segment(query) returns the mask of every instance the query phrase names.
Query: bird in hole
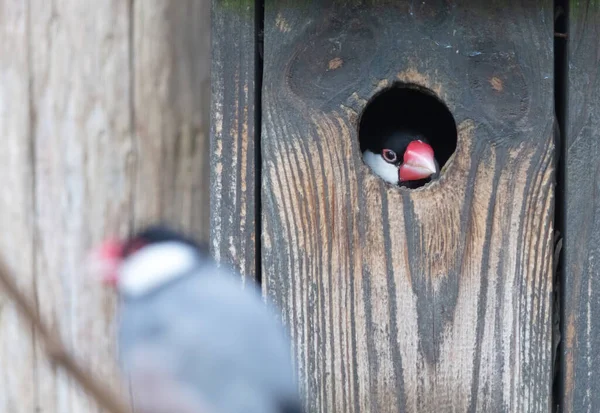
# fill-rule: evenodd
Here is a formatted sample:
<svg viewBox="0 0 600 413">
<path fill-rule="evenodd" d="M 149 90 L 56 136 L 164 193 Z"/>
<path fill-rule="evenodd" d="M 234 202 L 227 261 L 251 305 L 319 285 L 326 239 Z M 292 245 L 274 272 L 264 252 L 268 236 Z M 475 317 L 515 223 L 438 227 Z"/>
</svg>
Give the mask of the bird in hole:
<svg viewBox="0 0 600 413">
<path fill-rule="evenodd" d="M 385 135 L 384 139 L 374 139 L 368 142 L 368 146 L 363 153 L 363 158 L 366 164 L 378 175 L 384 180 L 389 183 L 412 189 L 420 187 L 438 177 L 440 169 L 434 155 L 434 151 L 427 138 L 419 133 L 408 130 L 401 130 Z"/>
<path fill-rule="evenodd" d="M 251 280 L 242 281 L 238 273 L 217 264 L 211 257 L 207 248 L 181 233 L 163 225 L 151 225 L 124 240 L 107 240 L 92 253 L 94 271 L 101 271 L 104 282 L 117 290 L 120 301 L 118 335 L 119 361 L 122 372 L 129 381 L 136 412 L 148 413 L 302 413 L 302 408 L 292 367 L 291 348 L 288 335 L 276 314 L 275 307 L 263 301 L 259 287 Z"/>
</svg>

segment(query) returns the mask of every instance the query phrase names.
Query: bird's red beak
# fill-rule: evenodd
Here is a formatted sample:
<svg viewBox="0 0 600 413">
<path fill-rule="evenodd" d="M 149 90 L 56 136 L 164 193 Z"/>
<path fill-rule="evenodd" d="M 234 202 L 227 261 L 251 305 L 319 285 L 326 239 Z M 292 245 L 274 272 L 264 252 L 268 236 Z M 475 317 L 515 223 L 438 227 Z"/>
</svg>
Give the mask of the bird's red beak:
<svg viewBox="0 0 600 413">
<path fill-rule="evenodd" d="M 399 169 L 399 182 L 420 180 L 427 178 L 437 172 L 437 169 L 434 158 L 434 152 L 431 146 L 419 140 L 416 140 L 409 143 L 405 152 L 403 162 Z"/>
<path fill-rule="evenodd" d="M 118 279 L 118 268 L 121 261 L 122 245 L 120 241 L 111 239 L 106 241 L 95 250 L 92 252 L 91 261 L 92 268 L 94 272 L 99 273 L 103 283 L 110 286 L 116 286 Z"/>
</svg>

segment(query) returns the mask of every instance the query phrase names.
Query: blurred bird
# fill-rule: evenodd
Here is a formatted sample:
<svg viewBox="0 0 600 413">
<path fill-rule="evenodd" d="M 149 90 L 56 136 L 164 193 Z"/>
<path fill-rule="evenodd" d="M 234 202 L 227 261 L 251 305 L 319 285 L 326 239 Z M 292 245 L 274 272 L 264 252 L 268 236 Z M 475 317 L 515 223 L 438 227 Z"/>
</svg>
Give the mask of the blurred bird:
<svg viewBox="0 0 600 413">
<path fill-rule="evenodd" d="M 409 188 L 417 188 L 429 182 L 439 176 L 439 166 L 435 158 L 433 149 L 426 138 L 422 135 L 408 130 L 394 131 L 383 139 L 370 141 L 368 146 L 363 153 L 364 162 L 378 175 L 387 182 Z"/>
<path fill-rule="evenodd" d="M 136 411 L 147 413 L 300 413 L 302 409 L 293 373 L 288 336 L 269 305 L 264 302 L 256 285 L 248 279 L 243 287 L 241 277 L 232 271 L 217 267 L 206 247 L 169 228 L 156 225 L 143 230 L 124 241 L 106 241 L 93 255 L 103 274 L 105 282 L 116 288 L 121 299 L 118 342 L 122 370 L 130 380 Z"/>
</svg>

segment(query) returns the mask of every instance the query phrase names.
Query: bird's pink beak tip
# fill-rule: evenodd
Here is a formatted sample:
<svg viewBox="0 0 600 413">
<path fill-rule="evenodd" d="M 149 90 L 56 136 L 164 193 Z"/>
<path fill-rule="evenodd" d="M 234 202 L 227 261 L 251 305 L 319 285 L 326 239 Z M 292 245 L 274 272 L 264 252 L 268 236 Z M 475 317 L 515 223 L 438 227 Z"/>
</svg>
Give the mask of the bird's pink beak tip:
<svg viewBox="0 0 600 413">
<path fill-rule="evenodd" d="M 92 273 L 98 276 L 103 284 L 110 286 L 115 286 L 118 281 L 118 269 L 121 259 L 122 244 L 117 240 L 111 239 L 104 242 L 97 248 L 91 252 L 88 264 Z"/>
<path fill-rule="evenodd" d="M 399 168 L 399 181 L 402 182 L 426 179 L 437 172 L 437 168 L 435 162 L 433 148 L 426 143 L 418 140 L 412 142 L 407 146 L 402 164 Z"/>
</svg>

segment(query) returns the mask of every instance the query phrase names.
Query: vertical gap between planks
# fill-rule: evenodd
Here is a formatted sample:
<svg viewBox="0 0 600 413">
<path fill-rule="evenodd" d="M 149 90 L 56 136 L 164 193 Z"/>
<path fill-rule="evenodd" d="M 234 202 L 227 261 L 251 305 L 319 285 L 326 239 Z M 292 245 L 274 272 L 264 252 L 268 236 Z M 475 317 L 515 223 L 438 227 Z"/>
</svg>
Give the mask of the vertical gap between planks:
<svg viewBox="0 0 600 413">
<path fill-rule="evenodd" d="M 255 92 L 254 128 L 255 132 L 255 199 L 255 275 L 258 285 L 262 285 L 262 182 L 262 150 L 261 143 L 262 121 L 262 91 L 264 48 L 264 0 L 255 0 L 255 80 L 254 84 Z"/>
<path fill-rule="evenodd" d="M 558 158 L 556 173 L 556 192 L 554 226 L 556 234 L 564 240 L 565 234 L 565 215 L 566 211 L 565 198 L 566 138 L 566 130 L 568 98 L 567 94 L 568 86 L 568 12 L 569 0 L 554 0 L 554 81 L 555 113 L 560 133 L 560 137 L 556 143 L 556 150 Z M 564 281 L 563 254 L 560 250 L 555 256 L 555 264 L 554 291 L 556 292 L 553 324 L 558 326 L 558 336 L 553 334 L 553 349 L 556 350 L 553 369 L 553 400 L 552 411 L 556 413 L 561 411 L 562 402 L 561 398 L 563 383 L 563 375 L 561 369 L 563 353 L 562 337 L 564 336 L 564 316 L 563 312 L 564 304 L 564 287 Z"/>
</svg>

